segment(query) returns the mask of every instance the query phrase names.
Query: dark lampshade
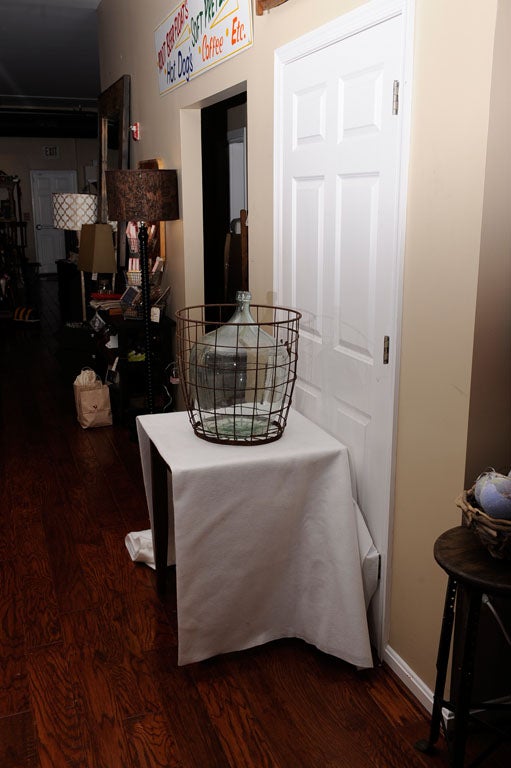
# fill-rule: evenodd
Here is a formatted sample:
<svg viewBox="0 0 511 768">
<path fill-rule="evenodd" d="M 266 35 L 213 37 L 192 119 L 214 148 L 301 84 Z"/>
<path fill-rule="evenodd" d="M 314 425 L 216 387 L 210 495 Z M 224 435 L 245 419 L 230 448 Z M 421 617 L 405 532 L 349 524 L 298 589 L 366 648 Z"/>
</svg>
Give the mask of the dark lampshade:
<svg viewBox="0 0 511 768">
<path fill-rule="evenodd" d="M 115 221 L 136 221 L 155 222 L 179 219 L 177 176 L 176 170 L 156 169 L 146 169 L 128 170 L 120 169 L 106 171 L 106 182 L 108 209 L 108 219 Z"/>
</svg>

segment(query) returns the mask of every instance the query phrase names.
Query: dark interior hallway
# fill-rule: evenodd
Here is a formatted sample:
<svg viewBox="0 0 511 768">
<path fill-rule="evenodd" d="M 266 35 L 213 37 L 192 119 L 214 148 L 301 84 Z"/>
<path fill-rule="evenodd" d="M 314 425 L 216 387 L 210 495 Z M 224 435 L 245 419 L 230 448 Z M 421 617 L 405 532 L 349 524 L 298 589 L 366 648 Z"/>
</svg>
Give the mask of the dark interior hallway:
<svg viewBox="0 0 511 768">
<path fill-rule="evenodd" d="M 437 755 L 428 758 L 414 750 L 413 743 L 427 734 L 427 715 L 385 666 L 362 672 L 297 640 L 287 640 L 177 668 L 175 591 L 171 587 L 164 602 L 157 599 L 152 569 L 130 561 L 123 539 L 128 532 L 149 527 L 137 445 L 125 425 L 84 431 L 76 421 L 72 386 L 73 376 L 58 344 L 61 324 L 55 279 L 39 280 L 41 322 L 30 324 L 2 321 L 0 329 L 0 763 L 3 768 L 143 768 L 404 768 L 446 766 L 446 753 L 442 742 Z M 495 768 L 509 764 L 509 752 L 487 763 Z"/>
</svg>

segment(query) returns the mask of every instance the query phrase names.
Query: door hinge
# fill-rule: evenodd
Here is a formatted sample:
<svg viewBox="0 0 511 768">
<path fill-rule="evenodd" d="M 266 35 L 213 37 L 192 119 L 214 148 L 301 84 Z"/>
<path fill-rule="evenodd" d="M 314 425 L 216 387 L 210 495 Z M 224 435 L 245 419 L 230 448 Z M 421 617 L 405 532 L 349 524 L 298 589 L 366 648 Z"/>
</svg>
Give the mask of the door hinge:
<svg viewBox="0 0 511 768">
<path fill-rule="evenodd" d="M 392 115 L 398 115 L 399 109 L 399 88 L 400 84 L 398 80 L 394 80 L 393 85 L 393 94 Z"/>
<path fill-rule="evenodd" d="M 378 565 L 377 580 L 380 581 L 381 579 L 381 575 L 382 561 L 381 554 L 378 554 Z"/>
<path fill-rule="evenodd" d="M 388 336 L 384 336 L 383 349 L 383 363 L 384 365 L 389 364 L 389 357 L 390 337 Z"/>
</svg>

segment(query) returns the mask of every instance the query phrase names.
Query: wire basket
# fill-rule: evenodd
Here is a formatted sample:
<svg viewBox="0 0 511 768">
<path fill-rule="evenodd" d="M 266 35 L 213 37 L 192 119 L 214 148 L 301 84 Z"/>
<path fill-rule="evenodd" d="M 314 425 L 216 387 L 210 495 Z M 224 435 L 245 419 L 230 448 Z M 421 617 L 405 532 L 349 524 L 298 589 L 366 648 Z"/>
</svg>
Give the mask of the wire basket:
<svg viewBox="0 0 511 768">
<path fill-rule="evenodd" d="M 126 284 L 129 286 L 142 286 L 142 271 L 129 271 L 129 269 L 126 273 Z M 150 286 L 157 286 L 161 285 L 163 272 L 160 269 L 158 272 L 149 272 L 149 282 Z"/>
<path fill-rule="evenodd" d="M 176 340 L 180 382 L 192 428 L 198 437 L 215 443 L 253 445 L 271 442 L 280 438 L 284 432 L 296 378 L 300 313 L 291 309 L 261 305 L 250 305 L 251 314 L 233 316 L 226 322 L 222 318 L 229 317 L 237 308 L 232 304 L 190 306 L 177 312 Z"/>
<path fill-rule="evenodd" d="M 484 546 L 494 558 L 502 560 L 511 560 L 511 520 L 496 518 L 492 517 L 479 508 L 476 501 L 473 488 L 468 491 L 464 491 L 456 501 L 457 506 L 461 509 L 464 525 L 475 532 Z"/>
<path fill-rule="evenodd" d="M 142 305 L 134 306 L 121 306 L 122 312 L 124 319 L 135 319 L 133 320 L 143 319 L 143 309 Z"/>
<path fill-rule="evenodd" d="M 142 275 L 141 271 L 126 271 L 126 281 L 127 285 L 132 286 L 137 286 L 141 285 L 142 281 Z"/>
</svg>

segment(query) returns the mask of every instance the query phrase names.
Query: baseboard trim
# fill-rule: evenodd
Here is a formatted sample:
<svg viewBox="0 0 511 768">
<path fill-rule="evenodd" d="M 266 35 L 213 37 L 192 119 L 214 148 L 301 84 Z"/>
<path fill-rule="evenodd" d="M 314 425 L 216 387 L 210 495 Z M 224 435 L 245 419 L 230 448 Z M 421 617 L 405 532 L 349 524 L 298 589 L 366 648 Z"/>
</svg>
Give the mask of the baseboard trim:
<svg viewBox="0 0 511 768">
<path fill-rule="evenodd" d="M 427 710 L 431 715 L 433 704 L 433 692 L 417 675 L 409 666 L 391 647 L 387 645 L 384 651 L 383 660 L 392 670 L 410 691 Z"/>
</svg>

